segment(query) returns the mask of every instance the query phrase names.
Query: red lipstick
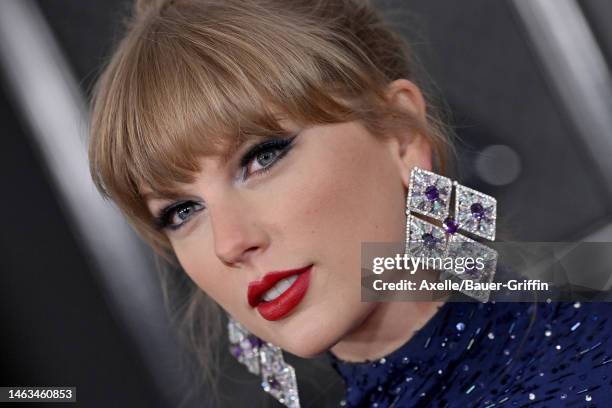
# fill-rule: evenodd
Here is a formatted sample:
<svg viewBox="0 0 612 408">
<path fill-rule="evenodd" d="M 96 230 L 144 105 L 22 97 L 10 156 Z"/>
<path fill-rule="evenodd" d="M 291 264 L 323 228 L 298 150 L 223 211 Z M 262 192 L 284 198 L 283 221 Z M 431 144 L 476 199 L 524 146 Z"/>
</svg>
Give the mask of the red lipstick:
<svg viewBox="0 0 612 408">
<path fill-rule="evenodd" d="M 303 298 L 309 285 L 311 265 L 298 269 L 272 272 L 268 273 L 259 281 L 254 281 L 249 284 L 247 295 L 250 307 L 256 307 L 261 316 L 265 319 L 272 321 L 277 320 L 285 316 L 295 308 Z M 294 283 L 283 293 L 272 301 L 267 302 L 262 299 L 265 292 L 271 288 L 278 282 L 283 279 L 297 274 L 298 276 Z"/>
</svg>

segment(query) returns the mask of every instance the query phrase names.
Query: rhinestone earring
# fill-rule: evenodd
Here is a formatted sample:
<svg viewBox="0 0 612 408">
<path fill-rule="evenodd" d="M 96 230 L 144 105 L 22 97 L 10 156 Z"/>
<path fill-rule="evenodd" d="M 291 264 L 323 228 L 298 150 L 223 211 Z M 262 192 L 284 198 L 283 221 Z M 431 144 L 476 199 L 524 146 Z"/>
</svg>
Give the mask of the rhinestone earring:
<svg viewBox="0 0 612 408">
<path fill-rule="evenodd" d="M 405 253 L 414 257 L 458 258 L 463 257 L 482 258 L 484 266 L 481 270 L 473 268 L 459 274 L 453 269 L 441 269 L 439 280 L 449 279 L 458 282 L 462 279 L 469 279 L 480 283 L 491 282 L 495 273 L 497 261 L 497 251 L 479 243 L 465 235 L 459 234 L 459 230 L 472 236 L 494 241 L 496 229 L 496 199 L 490 196 L 464 186 L 448 178 L 429 171 L 414 167 L 411 172 L 406 205 L 406 240 Z M 461 290 L 461 292 L 485 303 L 489 297 L 489 290 Z M 454 200 L 454 214 L 450 213 L 451 204 Z M 435 221 L 432 222 L 419 216 L 424 216 Z"/>
<path fill-rule="evenodd" d="M 228 336 L 230 344 L 230 353 L 252 373 L 261 376 L 261 385 L 263 389 L 274 397 L 288 408 L 300 408 L 299 397 L 294 367 L 285 363 L 281 348 L 268 342 L 264 342 L 246 329 L 243 325 L 228 315 Z"/>
</svg>

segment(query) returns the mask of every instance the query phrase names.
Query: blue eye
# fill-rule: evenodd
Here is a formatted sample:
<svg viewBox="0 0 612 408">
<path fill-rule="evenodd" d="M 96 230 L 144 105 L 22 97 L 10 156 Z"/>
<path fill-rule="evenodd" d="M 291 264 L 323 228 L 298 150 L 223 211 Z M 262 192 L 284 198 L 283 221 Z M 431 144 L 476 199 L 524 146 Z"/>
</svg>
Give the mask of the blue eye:
<svg viewBox="0 0 612 408">
<path fill-rule="evenodd" d="M 247 175 L 258 173 L 272 166 L 275 162 L 281 155 L 283 151 L 278 148 L 274 149 L 270 149 L 259 154 L 253 159 L 249 163 L 246 169 Z"/>
<path fill-rule="evenodd" d="M 172 205 L 163 209 L 158 217 L 156 217 L 156 223 L 159 229 L 167 228 L 175 230 L 179 228 L 193 216 L 193 214 L 202 210 L 204 206 L 193 201 L 187 201 Z"/>
<path fill-rule="evenodd" d="M 292 136 L 294 137 L 270 140 L 255 145 L 248 150 L 241 159 L 240 163 L 242 170 L 242 180 L 246 179 L 252 175 L 262 173 L 270 169 L 275 164 L 290 150 L 293 141 L 297 135 Z"/>
</svg>

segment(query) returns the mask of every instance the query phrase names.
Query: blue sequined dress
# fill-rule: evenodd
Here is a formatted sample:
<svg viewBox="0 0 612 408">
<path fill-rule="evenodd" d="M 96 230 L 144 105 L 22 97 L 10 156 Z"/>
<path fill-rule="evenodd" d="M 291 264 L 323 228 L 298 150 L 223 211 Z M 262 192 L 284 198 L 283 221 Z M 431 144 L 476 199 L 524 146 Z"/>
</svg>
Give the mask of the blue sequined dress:
<svg viewBox="0 0 612 408">
<path fill-rule="evenodd" d="M 612 407 L 612 304 L 603 302 L 508 302 L 500 303 L 446 302 L 426 324 L 403 346 L 379 360 L 355 363 L 343 361 L 328 353 L 332 365 L 345 381 L 346 395 L 340 405 L 350 407 Z"/>
</svg>

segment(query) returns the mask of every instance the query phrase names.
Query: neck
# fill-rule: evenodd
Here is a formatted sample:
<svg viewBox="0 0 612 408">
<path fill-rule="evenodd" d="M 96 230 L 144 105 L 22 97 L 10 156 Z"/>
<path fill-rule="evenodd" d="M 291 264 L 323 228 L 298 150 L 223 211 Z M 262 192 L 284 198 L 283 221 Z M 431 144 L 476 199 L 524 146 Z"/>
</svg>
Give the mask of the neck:
<svg viewBox="0 0 612 408">
<path fill-rule="evenodd" d="M 348 362 L 362 362 L 366 360 L 373 361 L 385 356 L 396 350 L 411 339 L 415 332 L 423 327 L 435 314 L 445 302 L 446 298 L 440 301 L 379 302 L 362 324 L 345 336 L 329 350 L 338 358 Z"/>
</svg>

